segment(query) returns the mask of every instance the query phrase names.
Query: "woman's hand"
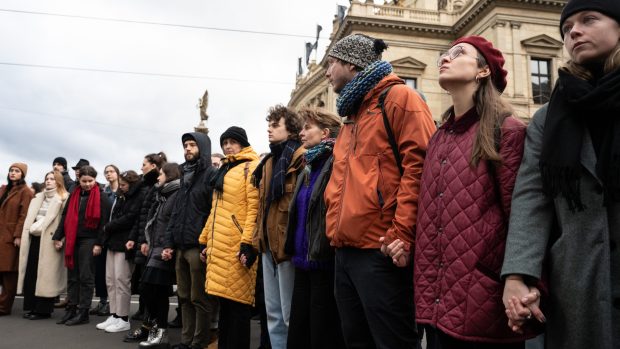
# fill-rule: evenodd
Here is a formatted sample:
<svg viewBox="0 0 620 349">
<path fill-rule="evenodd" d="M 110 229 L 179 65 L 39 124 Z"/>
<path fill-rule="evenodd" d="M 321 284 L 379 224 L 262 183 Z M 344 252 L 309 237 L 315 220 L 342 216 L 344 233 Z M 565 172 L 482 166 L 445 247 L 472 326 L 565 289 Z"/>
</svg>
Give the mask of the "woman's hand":
<svg viewBox="0 0 620 349">
<path fill-rule="evenodd" d="M 125 246 L 127 250 L 132 250 L 134 248 L 135 242 L 131 240 L 128 240 Z"/>
<path fill-rule="evenodd" d="M 518 275 L 511 275 L 506 278 L 504 290 L 503 301 L 506 314 L 509 320 L 508 325 L 514 332 L 523 333 L 522 326 L 534 316 L 539 322 L 544 323 L 546 319 L 540 308 L 540 291 L 535 287 L 528 287 L 523 281 L 522 277 Z"/>
<path fill-rule="evenodd" d="M 162 260 L 166 261 L 171 260 L 173 256 L 174 250 L 170 248 L 165 248 L 162 252 L 161 257 L 162 255 Z"/>
<path fill-rule="evenodd" d="M 20 247 L 21 243 L 21 238 L 15 238 L 13 244 L 14 242 L 14 246 L 18 248 Z"/>
<path fill-rule="evenodd" d="M 383 254 L 387 256 L 391 257 L 394 264 L 399 267 L 404 267 L 408 265 L 411 261 L 411 253 L 405 250 L 404 247 L 405 246 L 404 242 L 399 239 L 394 240 L 391 244 L 387 245 L 385 243 L 385 236 L 378 239 L 382 244 L 380 249 Z"/>
<path fill-rule="evenodd" d="M 204 263 L 206 263 L 206 248 L 205 248 L 201 251 L 200 256 L 200 260 Z"/>
<path fill-rule="evenodd" d="M 62 249 L 63 245 L 63 242 L 58 240 L 54 240 L 54 248 L 55 246 L 56 250 L 58 250 Z"/>
<path fill-rule="evenodd" d="M 141 253 L 145 256 L 148 256 L 149 250 L 149 245 L 146 243 L 142 243 L 140 247 L 140 249 Z"/>
<path fill-rule="evenodd" d="M 93 256 L 98 256 L 100 255 L 102 251 L 102 247 L 98 245 L 94 245 L 93 250 Z"/>
</svg>

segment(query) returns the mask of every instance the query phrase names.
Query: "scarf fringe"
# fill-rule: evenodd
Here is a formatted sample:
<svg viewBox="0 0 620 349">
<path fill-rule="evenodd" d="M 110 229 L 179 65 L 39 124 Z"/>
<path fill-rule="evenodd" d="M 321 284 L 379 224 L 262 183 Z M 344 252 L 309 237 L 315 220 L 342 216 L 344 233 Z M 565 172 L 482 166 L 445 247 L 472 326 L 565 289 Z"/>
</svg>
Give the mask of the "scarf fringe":
<svg viewBox="0 0 620 349">
<path fill-rule="evenodd" d="M 541 163 L 540 168 L 543 184 L 543 193 L 547 196 L 555 199 L 560 194 L 566 199 L 569 209 L 573 212 L 585 210 L 586 206 L 582 203 L 580 192 L 580 182 L 581 174 L 580 170 L 570 167 L 554 167 Z"/>
</svg>

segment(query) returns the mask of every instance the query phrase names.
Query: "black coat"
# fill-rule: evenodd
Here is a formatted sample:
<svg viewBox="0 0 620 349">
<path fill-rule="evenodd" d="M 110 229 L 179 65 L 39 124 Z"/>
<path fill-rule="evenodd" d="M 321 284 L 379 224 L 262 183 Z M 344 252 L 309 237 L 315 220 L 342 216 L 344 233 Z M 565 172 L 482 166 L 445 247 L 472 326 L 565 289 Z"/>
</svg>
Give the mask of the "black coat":
<svg viewBox="0 0 620 349">
<path fill-rule="evenodd" d="M 147 261 L 147 267 L 152 267 L 172 271 L 174 264 L 172 261 L 163 261 L 160 254 L 165 246 L 165 237 L 168 224 L 170 220 L 177 196 L 178 190 L 167 194 L 166 201 L 160 205 L 163 205 L 157 214 L 157 205 L 152 206 L 149 212 L 149 219 L 155 218 L 148 232 L 150 244 L 149 245 L 149 255 Z"/>
<path fill-rule="evenodd" d="M 102 185 L 97 184 L 100 191 L 100 204 L 101 216 L 99 226 L 95 229 L 87 229 L 82 226 L 86 206 L 84 201 L 80 203 L 78 224 L 77 237 L 78 239 L 83 238 L 91 238 L 96 240 L 94 244 L 102 246 L 103 228 L 106 223 L 109 219 L 109 212 L 110 210 L 107 195 L 104 193 Z M 63 210 L 61 221 L 52 239 L 53 240 L 62 240 L 65 236 L 64 225 L 66 216 L 71 198 L 70 196 Z M 77 189 L 77 185 L 72 192 L 71 195 L 75 195 Z M 92 190 L 96 190 L 94 187 Z"/>
<path fill-rule="evenodd" d="M 211 164 L 211 144 L 208 135 L 196 132 L 191 133 L 198 144 L 200 155 L 196 165 L 195 171 L 190 181 L 184 181 L 185 174 L 182 170 L 180 188 L 177 194 L 172 214 L 171 220 L 167 227 L 165 243 L 166 247 L 183 250 L 200 247 L 198 240 L 200 234 L 210 213 L 211 207 L 213 187 L 209 184 L 216 171 Z M 181 166 L 185 167 L 186 163 Z"/>
<path fill-rule="evenodd" d="M 72 180 L 68 172 L 66 171 L 65 170 L 62 174 L 65 187 L 66 191 L 70 193 L 74 189 L 75 185 L 75 181 Z"/>
<path fill-rule="evenodd" d="M 103 239 L 104 246 L 108 248 L 108 250 L 116 252 L 122 252 L 126 251 L 125 245 L 129 238 L 130 233 L 140 213 L 140 209 L 143 199 L 143 192 L 138 183 L 130 188 L 128 192 L 123 196 L 117 196 L 115 204 L 112 211 L 110 221 L 105 225 Z"/>
<path fill-rule="evenodd" d="M 145 229 L 148 218 L 149 210 L 156 200 L 157 186 L 156 188 L 158 174 L 159 174 L 157 170 L 152 170 L 143 176 L 141 184 L 142 188 L 141 189 L 143 193 L 143 199 L 141 204 L 139 216 L 137 218 L 130 235 L 130 240 L 135 241 L 139 245 L 145 242 Z"/>
</svg>

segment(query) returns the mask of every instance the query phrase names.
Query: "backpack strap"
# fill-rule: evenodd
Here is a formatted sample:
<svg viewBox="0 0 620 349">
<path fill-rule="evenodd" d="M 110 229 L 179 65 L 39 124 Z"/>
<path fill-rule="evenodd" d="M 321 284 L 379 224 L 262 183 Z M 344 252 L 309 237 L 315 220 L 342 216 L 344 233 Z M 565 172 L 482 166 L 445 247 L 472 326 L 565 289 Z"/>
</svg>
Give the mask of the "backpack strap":
<svg viewBox="0 0 620 349">
<path fill-rule="evenodd" d="M 393 154 L 401 176 L 404 174 L 404 170 L 402 166 L 402 162 L 398 148 L 391 125 L 390 124 L 385 111 L 385 104 L 384 106 L 385 99 L 392 86 L 390 86 L 383 90 L 380 95 L 378 99 L 378 105 L 380 108 L 382 115 L 384 124 L 390 145 L 392 149 Z"/>
</svg>

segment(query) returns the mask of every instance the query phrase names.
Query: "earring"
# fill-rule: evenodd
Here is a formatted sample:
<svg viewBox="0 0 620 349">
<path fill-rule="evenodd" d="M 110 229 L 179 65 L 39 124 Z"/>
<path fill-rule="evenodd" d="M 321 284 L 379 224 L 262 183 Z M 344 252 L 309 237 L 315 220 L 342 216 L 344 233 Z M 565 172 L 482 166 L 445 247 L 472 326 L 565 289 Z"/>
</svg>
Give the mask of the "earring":
<svg viewBox="0 0 620 349">
<path fill-rule="evenodd" d="M 480 79 L 479 78 L 477 75 L 475 78 L 476 84 L 479 84 Z"/>
</svg>

